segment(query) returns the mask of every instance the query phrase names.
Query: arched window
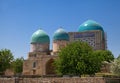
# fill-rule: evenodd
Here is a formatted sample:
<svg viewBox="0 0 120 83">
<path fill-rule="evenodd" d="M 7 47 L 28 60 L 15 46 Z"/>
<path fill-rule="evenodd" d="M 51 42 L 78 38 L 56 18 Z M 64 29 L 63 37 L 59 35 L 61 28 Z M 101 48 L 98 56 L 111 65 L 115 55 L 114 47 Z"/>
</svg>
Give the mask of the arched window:
<svg viewBox="0 0 120 83">
<path fill-rule="evenodd" d="M 36 62 L 33 62 L 33 63 L 32 67 L 35 68 L 36 68 Z"/>
</svg>

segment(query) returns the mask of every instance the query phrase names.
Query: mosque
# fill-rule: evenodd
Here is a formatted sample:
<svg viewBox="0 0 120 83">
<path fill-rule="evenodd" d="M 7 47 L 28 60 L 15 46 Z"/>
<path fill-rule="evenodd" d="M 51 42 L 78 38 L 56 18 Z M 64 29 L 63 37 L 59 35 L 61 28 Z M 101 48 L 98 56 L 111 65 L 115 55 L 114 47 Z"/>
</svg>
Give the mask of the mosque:
<svg viewBox="0 0 120 83">
<path fill-rule="evenodd" d="M 80 25 L 78 31 L 76 32 L 66 32 L 64 29 L 60 28 L 59 29 L 55 31 L 53 38 L 52 44 L 53 46 L 52 50 L 49 49 L 50 45 L 50 39 L 46 32 L 40 29 L 33 33 L 32 38 L 31 36 L 30 47 L 30 52 L 28 54 L 28 58 L 24 61 L 23 66 L 23 75 L 51 75 L 55 74 L 55 70 L 53 65 L 52 65 L 55 59 L 58 57 L 57 54 L 59 50 L 59 49 L 64 47 L 69 43 L 75 41 L 82 41 L 86 42 L 93 47 L 94 50 L 106 50 L 107 48 L 106 38 L 105 34 L 106 35 L 101 25 L 96 22 L 92 20 L 87 20 L 87 21 Z"/>
</svg>

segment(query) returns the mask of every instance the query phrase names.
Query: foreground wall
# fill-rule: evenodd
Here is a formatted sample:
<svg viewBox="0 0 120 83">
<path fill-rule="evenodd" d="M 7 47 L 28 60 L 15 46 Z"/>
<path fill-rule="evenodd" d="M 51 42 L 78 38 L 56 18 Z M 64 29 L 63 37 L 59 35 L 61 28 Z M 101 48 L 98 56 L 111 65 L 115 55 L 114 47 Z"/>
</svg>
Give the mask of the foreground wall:
<svg viewBox="0 0 120 83">
<path fill-rule="evenodd" d="M 66 77 L 62 78 L 64 77 L 58 78 L 52 78 L 48 77 L 50 78 L 0 78 L 0 83 L 99 83 L 97 82 L 101 83 L 105 83 L 104 79 L 102 78 L 67 78 L 69 77 L 64 78 Z"/>
<path fill-rule="evenodd" d="M 37 78 L 18 78 L 12 77 L 14 78 L 0 78 L 0 83 L 120 83 L 120 79 L 114 79 L 114 80 L 102 78 L 103 77 L 91 77 L 81 78 L 75 77 L 77 78 L 73 77 L 68 78 L 70 77 L 68 77 L 64 78 L 66 77 L 62 77 L 58 78 L 59 77 L 52 78 L 54 77 L 50 78 L 51 77 L 47 78 L 48 77 L 42 78 L 43 77 Z"/>
</svg>

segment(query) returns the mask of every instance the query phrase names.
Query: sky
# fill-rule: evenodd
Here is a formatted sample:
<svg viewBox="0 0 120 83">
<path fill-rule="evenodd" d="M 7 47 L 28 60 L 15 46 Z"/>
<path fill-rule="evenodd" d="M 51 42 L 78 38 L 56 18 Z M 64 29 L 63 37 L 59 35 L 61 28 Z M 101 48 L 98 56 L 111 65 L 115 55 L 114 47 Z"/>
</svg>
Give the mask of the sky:
<svg viewBox="0 0 120 83">
<path fill-rule="evenodd" d="M 108 50 L 112 51 L 112 52 L 116 58 L 120 53 L 120 34 L 120 0 L 0 0 L 0 49 L 6 48 L 11 50 L 15 58 L 23 57 L 26 58 L 28 57 L 28 53 L 30 50 L 30 43 L 31 35 L 36 31 L 41 28 L 50 36 L 51 42 L 50 46 L 52 50 L 52 40 L 54 32 L 60 27 L 61 27 L 68 32 L 76 32 L 81 24 L 86 21 L 89 20 L 93 20 L 99 23 L 107 34 L 107 44 Z"/>
</svg>

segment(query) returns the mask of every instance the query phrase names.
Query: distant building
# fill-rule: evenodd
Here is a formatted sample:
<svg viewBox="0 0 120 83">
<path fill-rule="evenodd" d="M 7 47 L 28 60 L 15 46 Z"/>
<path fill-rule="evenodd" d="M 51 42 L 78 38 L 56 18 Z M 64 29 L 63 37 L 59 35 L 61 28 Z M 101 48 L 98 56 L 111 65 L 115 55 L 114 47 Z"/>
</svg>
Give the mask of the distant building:
<svg viewBox="0 0 120 83">
<path fill-rule="evenodd" d="M 68 32 L 68 33 L 63 30 L 64 29 L 59 28 L 59 29 L 55 31 L 53 38 L 53 43 L 52 41 L 53 49 L 51 52 L 49 48 L 50 41 L 49 37 L 46 32 L 40 29 L 33 33 L 32 37 L 31 38 L 31 43 L 30 52 L 28 54 L 28 59 L 24 61 L 23 68 L 23 75 L 50 75 L 55 74 L 53 63 L 54 61 L 58 56 L 57 55 L 57 51 L 58 53 L 59 49 L 65 47 L 69 42 L 78 41 L 82 41 L 86 42 L 93 47 L 94 50 L 106 50 L 107 48 L 107 46 L 105 34 L 103 28 L 99 24 L 94 21 L 90 20 L 88 20 L 79 26 L 78 32 Z"/>
<path fill-rule="evenodd" d="M 102 26 L 101 26 L 97 23 L 94 21 L 89 20 L 83 23 L 83 24 L 79 26 L 78 32 L 68 32 L 70 38 L 70 42 L 73 41 L 80 40 L 86 42 L 93 47 L 94 50 L 103 50 L 107 49 L 106 40 L 105 34 L 103 29 Z"/>
</svg>

